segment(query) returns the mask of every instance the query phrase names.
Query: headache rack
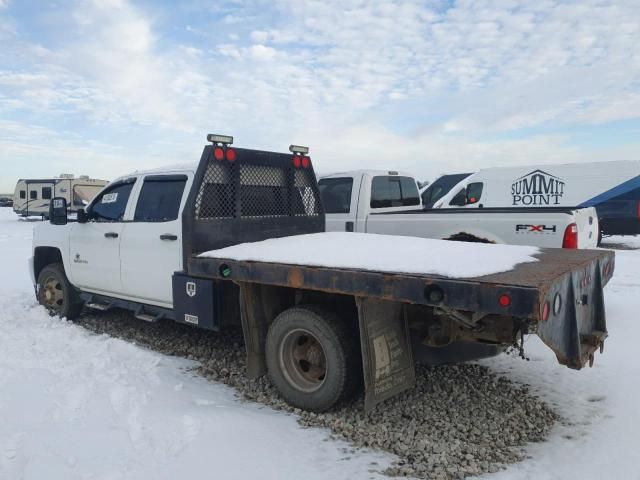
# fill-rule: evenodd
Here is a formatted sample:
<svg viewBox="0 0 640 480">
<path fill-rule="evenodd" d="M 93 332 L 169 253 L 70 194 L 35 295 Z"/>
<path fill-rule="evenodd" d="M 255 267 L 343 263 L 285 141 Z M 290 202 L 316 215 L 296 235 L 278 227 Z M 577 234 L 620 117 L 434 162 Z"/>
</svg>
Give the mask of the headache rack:
<svg viewBox="0 0 640 480">
<path fill-rule="evenodd" d="M 325 219 L 313 168 L 308 158 L 303 163 L 299 154 L 288 154 L 212 145 L 205 147 L 183 213 L 183 241 L 184 265 L 188 266 L 191 258 L 202 252 L 226 247 L 231 245 L 293 235 L 325 231 Z"/>
</svg>

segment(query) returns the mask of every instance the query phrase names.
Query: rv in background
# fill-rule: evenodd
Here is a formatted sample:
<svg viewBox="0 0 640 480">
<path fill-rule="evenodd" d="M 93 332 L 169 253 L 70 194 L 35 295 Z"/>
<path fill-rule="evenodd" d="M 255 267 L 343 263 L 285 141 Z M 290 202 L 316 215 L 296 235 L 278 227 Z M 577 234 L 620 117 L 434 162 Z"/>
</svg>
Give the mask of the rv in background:
<svg viewBox="0 0 640 480">
<path fill-rule="evenodd" d="M 434 204 L 434 208 L 489 208 L 528 207 L 532 208 L 565 207 L 596 207 L 602 235 L 640 235 L 640 161 L 613 161 L 575 164 L 541 165 L 482 169 L 463 180 L 446 195 Z"/>
<path fill-rule="evenodd" d="M 452 174 L 444 175 L 440 177 L 421 191 L 422 204 L 424 209 L 429 209 L 433 208 L 434 204 L 450 191 L 455 186 L 460 182 L 472 174 L 470 173 L 462 173 L 460 174 Z"/>
<path fill-rule="evenodd" d="M 39 215 L 48 216 L 50 200 L 54 197 L 65 197 L 69 206 L 69 211 L 74 212 L 88 204 L 99 191 L 110 182 L 104 180 L 92 179 L 85 175 L 76 178 L 71 174 L 61 174 L 58 178 L 48 179 L 21 179 L 17 181 L 13 199 L 13 208 L 15 213 L 22 216 Z"/>
</svg>

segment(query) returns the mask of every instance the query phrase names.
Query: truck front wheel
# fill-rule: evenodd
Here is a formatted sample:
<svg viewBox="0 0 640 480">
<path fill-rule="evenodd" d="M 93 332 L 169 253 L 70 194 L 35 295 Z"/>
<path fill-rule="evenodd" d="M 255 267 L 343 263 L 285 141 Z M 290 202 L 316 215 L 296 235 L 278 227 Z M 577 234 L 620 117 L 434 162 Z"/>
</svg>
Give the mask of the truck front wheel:
<svg viewBox="0 0 640 480">
<path fill-rule="evenodd" d="M 344 321 L 330 313 L 312 306 L 298 306 L 284 311 L 274 320 L 269 329 L 266 341 L 266 361 L 270 377 L 283 398 L 291 405 L 306 410 L 320 412 L 328 410 L 346 396 L 360 380 L 360 358 L 357 344 Z"/>
<path fill-rule="evenodd" d="M 45 266 L 38 275 L 37 286 L 37 296 L 39 303 L 49 310 L 50 313 L 69 319 L 74 319 L 78 317 L 82 309 L 83 305 L 77 293 L 66 277 L 63 266 L 59 262 Z"/>
</svg>

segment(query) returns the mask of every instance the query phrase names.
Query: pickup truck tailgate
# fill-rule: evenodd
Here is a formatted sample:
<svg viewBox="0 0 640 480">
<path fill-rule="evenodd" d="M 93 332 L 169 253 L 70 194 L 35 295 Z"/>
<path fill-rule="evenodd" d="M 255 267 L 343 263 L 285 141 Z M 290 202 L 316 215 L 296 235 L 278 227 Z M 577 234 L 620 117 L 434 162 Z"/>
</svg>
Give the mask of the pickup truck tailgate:
<svg viewBox="0 0 640 480">
<path fill-rule="evenodd" d="M 579 208 L 574 211 L 575 220 L 578 228 L 578 248 L 582 249 L 595 248 L 597 247 L 599 235 L 599 224 L 597 212 L 594 207 L 589 207 L 587 208 Z"/>
</svg>

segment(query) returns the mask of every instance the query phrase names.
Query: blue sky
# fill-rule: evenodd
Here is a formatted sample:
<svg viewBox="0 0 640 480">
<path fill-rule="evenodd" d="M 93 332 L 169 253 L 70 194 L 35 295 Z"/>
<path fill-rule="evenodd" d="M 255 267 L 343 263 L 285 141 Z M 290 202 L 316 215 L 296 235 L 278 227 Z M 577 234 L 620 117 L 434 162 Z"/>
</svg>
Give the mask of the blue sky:
<svg viewBox="0 0 640 480">
<path fill-rule="evenodd" d="M 268 0 L 216 2 L 194 1 L 171 2 L 120 0 L 43 2 L 0 0 L 0 191 L 12 191 L 17 178 L 74 173 L 109 179 L 135 169 L 197 160 L 207 132 L 233 134 L 239 146 L 285 151 L 290 143 L 310 145 L 316 171 L 325 172 L 355 168 L 389 168 L 412 171 L 420 178 L 433 178 L 444 172 L 469 171 L 486 166 L 629 159 L 640 159 L 640 1 L 578 1 L 574 2 L 509 0 L 452 2 L 335 0 L 310 1 Z"/>
</svg>

